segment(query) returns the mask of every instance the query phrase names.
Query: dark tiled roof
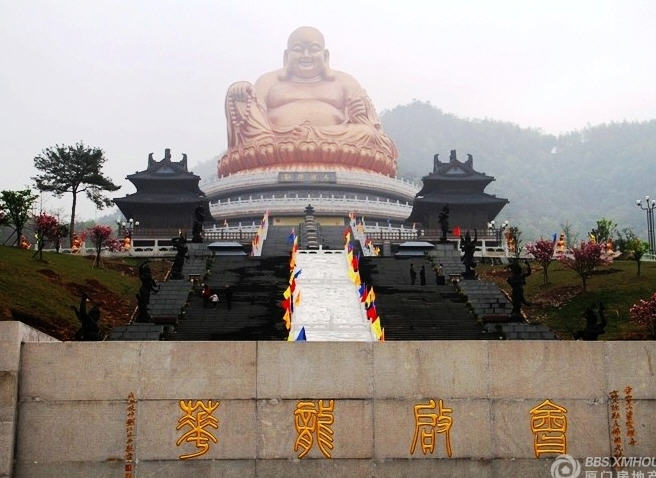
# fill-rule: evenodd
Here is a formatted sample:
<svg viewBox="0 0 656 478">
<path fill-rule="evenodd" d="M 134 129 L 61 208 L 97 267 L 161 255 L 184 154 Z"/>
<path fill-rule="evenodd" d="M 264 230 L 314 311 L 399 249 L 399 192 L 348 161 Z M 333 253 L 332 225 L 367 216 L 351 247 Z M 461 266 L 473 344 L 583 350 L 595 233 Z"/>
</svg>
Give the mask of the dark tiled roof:
<svg viewBox="0 0 656 478">
<path fill-rule="evenodd" d="M 459 205 L 473 205 L 496 204 L 504 204 L 508 203 L 508 200 L 504 198 L 500 198 L 484 193 L 478 193 L 468 194 L 431 192 L 420 198 L 421 192 L 417 197 L 423 203 L 451 204 L 456 203 Z"/>
<path fill-rule="evenodd" d="M 207 201 L 207 198 L 203 195 L 187 191 L 182 192 L 162 193 L 147 193 L 139 192 L 120 198 L 113 199 L 115 202 L 126 203 L 134 203 L 139 204 L 146 203 L 159 204 L 163 203 L 167 204 L 186 203 L 199 203 L 199 201 Z"/>
</svg>

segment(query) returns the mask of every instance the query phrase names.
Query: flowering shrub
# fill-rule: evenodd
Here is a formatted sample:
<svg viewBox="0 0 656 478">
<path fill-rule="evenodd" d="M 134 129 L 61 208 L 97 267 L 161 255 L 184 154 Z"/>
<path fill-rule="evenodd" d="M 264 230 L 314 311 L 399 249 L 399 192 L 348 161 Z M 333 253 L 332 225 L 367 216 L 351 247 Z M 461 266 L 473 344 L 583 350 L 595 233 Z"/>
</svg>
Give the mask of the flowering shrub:
<svg viewBox="0 0 656 478">
<path fill-rule="evenodd" d="M 94 245 L 96 252 L 96 257 L 94 261 L 94 266 L 97 267 L 100 262 L 100 258 L 102 247 L 106 245 L 107 240 L 110 238 L 112 231 L 111 227 L 102 225 L 95 225 L 85 231 L 84 237 L 90 240 Z"/>
<path fill-rule="evenodd" d="M 57 218 L 48 214 L 42 212 L 34 218 L 36 232 L 35 233 L 37 241 L 37 250 L 42 260 L 42 251 L 46 237 L 51 236 L 57 228 L 59 224 Z"/>
<path fill-rule="evenodd" d="M 587 292 L 587 279 L 595 268 L 602 265 L 609 265 L 612 261 L 612 255 L 606 254 L 604 245 L 592 241 L 588 242 L 582 241 L 578 247 L 572 247 L 567 250 L 565 254 L 559 254 L 556 259 L 566 267 L 573 270 L 581 277 L 583 285 L 583 290 Z"/>
<path fill-rule="evenodd" d="M 629 309 L 630 315 L 630 319 L 640 325 L 647 326 L 652 338 L 656 338 L 656 291 L 648 300 L 641 300 Z"/>
<path fill-rule="evenodd" d="M 50 240 L 57 241 L 61 237 L 62 227 L 57 217 L 48 214 L 44 212 L 42 212 L 34 218 L 36 230 L 35 232 L 37 241 L 37 252 L 41 260 L 43 259 L 42 252 L 45 240 Z"/>
<path fill-rule="evenodd" d="M 533 255 L 537 262 L 541 264 L 543 268 L 543 276 L 545 286 L 548 282 L 548 267 L 553 260 L 554 250 L 554 243 L 555 242 L 541 239 L 534 243 L 528 243 L 526 246 L 526 251 Z"/>
<path fill-rule="evenodd" d="M 115 238 L 110 238 L 105 241 L 106 248 L 107 247 L 110 252 L 119 252 L 123 250 L 124 246 L 124 242 L 120 241 Z"/>
</svg>

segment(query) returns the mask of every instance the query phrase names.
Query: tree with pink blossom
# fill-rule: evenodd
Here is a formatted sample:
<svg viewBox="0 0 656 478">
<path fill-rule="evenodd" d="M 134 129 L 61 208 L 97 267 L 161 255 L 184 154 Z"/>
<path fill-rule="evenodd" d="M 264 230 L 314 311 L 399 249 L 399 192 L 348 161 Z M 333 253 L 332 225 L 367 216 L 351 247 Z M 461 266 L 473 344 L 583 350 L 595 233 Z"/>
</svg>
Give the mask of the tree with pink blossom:
<svg viewBox="0 0 656 478">
<path fill-rule="evenodd" d="M 109 238 L 105 243 L 105 245 L 109 251 L 110 252 L 120 252 L 124 250 L 124 242 L 119 240 L 115 238 Z"/>
<path fill-rule="evenodd" d="M 39 260 L 43 260 L 43 250 L 45 239 L 54 239 L 58 234 L 61 226 L 57 218 L 42 211 L 39 215 L 34 218 L 36 239 L 37 239 L 37 250 L 34 254 L 34 256 L 39 255 Z"/>
<path fill-rule="evenodd" d="M 606 254 L 604 245 L 592 241 L 588 242 L 582 241 L 578 247 L 574 246 L 570 248 L 563 254 L 559 254 L 557 257 L 558 262 L 577 273 L 582 280 L 583 288 L 583 292 L 587 291 L 587 279 L 596 267 L 612 263 L 612 255 Z"/>
<path fill-rule="evenodd" d="M 553 259 L 554 251 L 554 243 L 555 242 L 541 239 L 533 243 L 529 243 L 525 246 L 528 253 L 532 254 L 535 259 L 543 268 L 543 273 L 544 285 L 547 285 L 548 281 L 548 268 Z"/>
<path fill-rule="evenodd" d="M 112 233 L 112 228 L 108 226 L 98 224 L 90 228 L 85 231 L 85 238 L 90 240 L 94 245 L 96 252 L 96 256 L 94 262 L 94 267 L 98 267 L 100 264 L 100 257 L 102 250 L 103 246 L 106 246 L 106 242 L 109 240 Z"/>
<path fill-rule="evenodd" d="M 640 325 L 645 326 L 648 328 L 651 338 L 656 340 L 656 291 L 648 300 L 641 300 L 629 309 L 630 315 L 630 319 Z"/>
</svg>

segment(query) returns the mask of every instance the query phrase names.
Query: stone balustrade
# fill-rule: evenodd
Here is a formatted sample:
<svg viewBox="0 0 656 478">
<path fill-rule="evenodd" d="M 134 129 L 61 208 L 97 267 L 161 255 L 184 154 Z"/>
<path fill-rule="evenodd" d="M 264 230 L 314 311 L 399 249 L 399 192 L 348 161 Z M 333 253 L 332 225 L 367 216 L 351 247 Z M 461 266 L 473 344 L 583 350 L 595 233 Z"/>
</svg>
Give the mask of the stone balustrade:
<svg viewBox="0 0 656 478">
<path fill-rule="evenodd" d="M 355 187 L 369 190 L 380 190 L 400 195 L 411 200 L 420 189 L 420 185 L 402 178 L 393 178 L 376 174 L 368 174 L 355 171 L 336 171 L 337 185 Z M 214 179 L 200 184 L 201 190 L 211 199 L 219 193 L 223 195 L 234 194 L 245 191 L 251 191 L 260 187 L 278 184 L 278 174 L 276 170 L 269 172 L 257 172 L 245 174 L 237 174 Z"/>
<path fill-rule="evenodd" d="M 387 217 L 393 220 L 405 220 L 411 213 L 413 206 L 409 203 L 403 203 L 396 201 L 389 201 L 373 200 L 362 198 L 354 199 L 343 197 L 330 197 L 302 196 L 296 197 L 275 197 L 245 198 L 234 200 L 228 199 L 214 202 L 210 202 L 210 211 L 213 217 L 224 218 L 251 216 L 256 216 L 268 209 L 272 215 L 281 214 L 298 215 L 309 202 L 314 207 L 317 214 L 330 215 L 345 215 L 350 211 L 356 210 L 360 214 Z"/>
</svg>

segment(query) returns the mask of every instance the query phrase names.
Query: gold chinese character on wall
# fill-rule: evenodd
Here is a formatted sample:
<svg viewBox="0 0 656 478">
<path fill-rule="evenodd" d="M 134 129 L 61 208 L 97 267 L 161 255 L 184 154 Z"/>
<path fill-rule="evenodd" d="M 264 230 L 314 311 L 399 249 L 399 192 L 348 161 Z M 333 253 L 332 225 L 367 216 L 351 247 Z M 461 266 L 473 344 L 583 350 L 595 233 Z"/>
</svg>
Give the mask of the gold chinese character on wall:
<svg viewBox="0 0 656 478">
<path fill-rule="evenodd" d="M 450 440 L 450 432 L 452 425 L 452 419 L 451 414 L 453 409 L 444 407 L 441 398 L 437 403 L 432 399 L 425 403 L 420 403 L 414 406 L 415 428 L 414 435 L 410 450 L 411 455 L 415 453 L 417 442 L 420 443 L 422 453 L 425 455 L 428 453 L 433 454 L 435 447 L 436 434 L 444 434 L 446 452 L 448 457 L 452 457 L 452 450 Z"/>
<path fill-rule="evenodd" d="M 126 446 L 125 451 L 124 478 L 134 478 L 135 453 L 134 438 L 134 432 L 136 424 L 136 405 L 137 401 L 133 392 L 130 392 L 128 396 L 128 400 L 126 424 Z"/>
<path fill-rule="evenodd" d="M 333 437 L 334 433 L 331 426 L 334 422 L 334 417 L 333 413 L 335 404 L 334 400 L 319 400 L 317 401 L 299 401 L 294 412 L 294 421 L 297 437 L 294 446 L 294 452 L 301 450 L 297 458 L 301 459 L 307 455 L 312 448 L 315 438 L 319 449 L 325 458 L 331 458 L 331 451 L 334 447 L 333 442 Z"/>
<path fill-rule="evenodd" d="M 530 410 L 531 422 L 531 430 L 534 435 L 534 451 L 537 459 L 543 454 L 551 453 L 558 454 L 567 454 L 567 448 L 566 436 L 567 426 L 566 409 L 554 403 L 547 399 L 539 405 Z"/>
<path fill-rule="evenodd" d="M 184 412 L 184 416 L 179 419 L 176 430 L 186 427 L 191 428 L 176 441 L 176 445 L 179 446 L 184 442 L 193 443 L 198 451 L 194 453 L 181 455 L 179 459 L 183 460 L 198 457 L 208 452 L 210 445 L 210 441 L 217 443 L 217 439 L 208 428 L 219 429 L 219 422 L 217 418 L 213 416 L 213 412 L 219 407 L 220 401 L 214 402 L 210 399 L 207 404 L 202 401 L 196 401 L 193 405 L 191 400 L 187 401 L 181 400 L 179 404 L 180 409 Z"/>
</svg>

